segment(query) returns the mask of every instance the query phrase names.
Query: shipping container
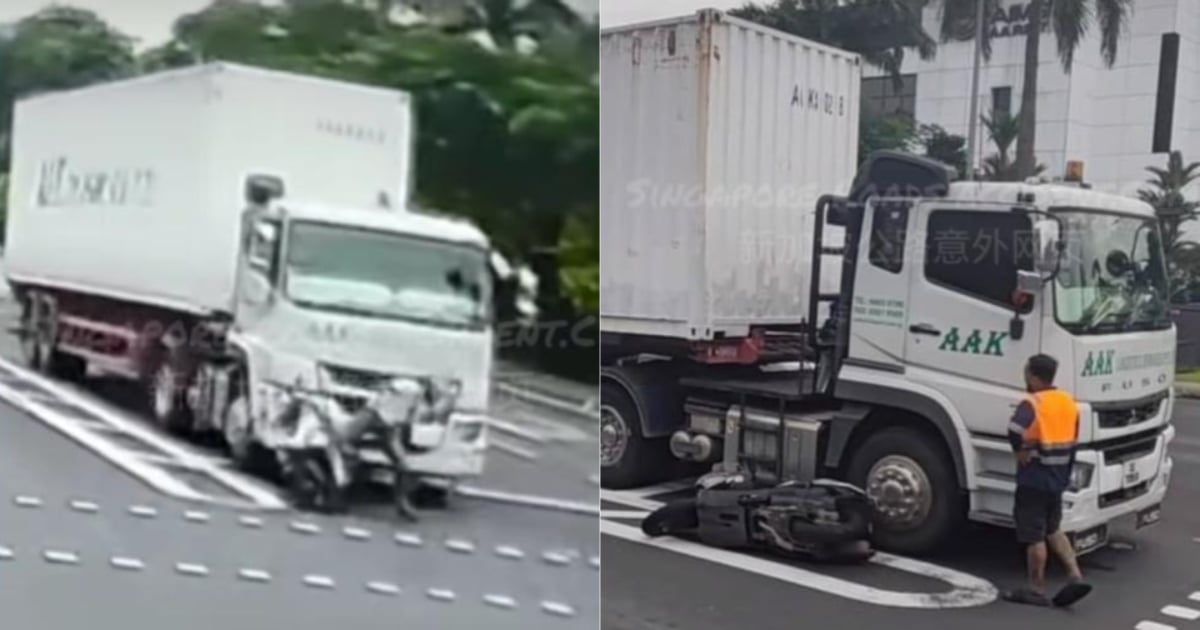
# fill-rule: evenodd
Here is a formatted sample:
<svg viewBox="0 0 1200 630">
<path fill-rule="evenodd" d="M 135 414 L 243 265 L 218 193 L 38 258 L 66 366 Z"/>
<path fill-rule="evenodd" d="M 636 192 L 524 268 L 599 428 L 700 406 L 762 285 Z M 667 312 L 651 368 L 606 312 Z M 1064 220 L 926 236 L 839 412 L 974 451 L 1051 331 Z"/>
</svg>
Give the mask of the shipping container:
<svg viewBox="0 0 1200 630">
<path fill-rule="evenodd" d="M 409 197 L 413 132 L 411 97 L 403 92 L 221 63 L 195 67 L 21 100 L 15 107 L 5 272 L 12 283 L 44 286 L 194 313 L 231 310 L 246 176 L 264 173 L 282 178 L 289 198 L 332 205 L 404 211 Z"/>
<path fill-rule="evenodd" d="M 692 16 L 607 30 L 602 33 L 601 79 L 602 161 L 601 172 L 602 330 L 610 332 L 696 340 L 743 336 L 754 325 L 797 324 L 806 318 L 815 203 L 822 194 L 846 194 L 856 170 L 861 62 L 859 56 L 706 9 Z M 823 267 L 822 290 L 837 291 L 839 260 L 831 258 Z M 841 244 L 841 228 L 826 229 L 826 244 Z"/>
</svg>

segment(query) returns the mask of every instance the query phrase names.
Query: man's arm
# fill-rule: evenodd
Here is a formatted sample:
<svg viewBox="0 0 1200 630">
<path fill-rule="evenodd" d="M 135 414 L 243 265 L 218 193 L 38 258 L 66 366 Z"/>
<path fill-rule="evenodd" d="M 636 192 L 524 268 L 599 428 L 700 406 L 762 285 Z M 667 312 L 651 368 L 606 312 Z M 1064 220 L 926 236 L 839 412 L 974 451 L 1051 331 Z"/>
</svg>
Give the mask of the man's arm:
<svg viewBox="0 0 1200 630">
<path fill-rule="evenodd" d="M 1017 407 L 1009 424 L 1008 437 L 1014 453 L 1020 452 L 1024 443 L 1025 433 L 1035 420 L 1035 414 L 1032 405 L 1027 401 L 1022 401 Z"/>
</svg>

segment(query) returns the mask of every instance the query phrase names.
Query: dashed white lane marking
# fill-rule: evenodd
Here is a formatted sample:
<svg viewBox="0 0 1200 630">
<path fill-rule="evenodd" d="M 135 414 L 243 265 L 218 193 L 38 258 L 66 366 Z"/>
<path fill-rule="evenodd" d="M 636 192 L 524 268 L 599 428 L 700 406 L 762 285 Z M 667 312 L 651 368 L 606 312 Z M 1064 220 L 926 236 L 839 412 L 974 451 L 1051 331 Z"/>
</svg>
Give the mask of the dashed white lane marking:
<svg viewBox="0 0 1200 630">
<path fill-rule="evenodd" d="M 10 560 L 14 558 L 14 553 L 12 549 L 4 546 L 0 546 L 0 560 Z"/>
<path fill-rule="evenodd" d="M 399 587 L 392 583 L 389 582 L 373 581 L 366 584 L 366 589 L 370 592 L 383 595 L 399 595 L 401 591 Z"/>
<path fill-rule="evenodd" d="M 489 447 L 518 458 L 528 461 L 536 461 L 539 455 L 534 451 L 511 444 L 506 441 L 496 438 L 492 438 L 489 443 Z"/>
<path fill-rule="evenodd" d="M 601 518 L 630 519 L 643 519 L 651 512 L 644 510 L 601 510 Z"/>
<path fill-rule="evenodd" d="M 484 596 L 485 603 L 492 606 L 505 609 L 512 609 L 516 607 L 516 603 L 514 599 L 505 595 L 489 594 Z"/>
<path fill-rule="evenodd" d="M 445 541 L 445 547 L 449 550 L 457 553 L 466 554 L 472 554 L 475 550 L 475 545 L 470 541 L 459 539 L 449 539 Z"/>
<path fill-rule="evenodd" d="M 184 563 L 176 563 L 175 568 L 176 572 L 184 575 L 196 577 L 205 577 L 209 575 L 209 569 L 204 565 L 196 563 Z"/>
<path fill-rule="evenodd" d="M 211 517 L 207 512 L 194 510 L 190 510 L 185 512 L 184 516 L 187 521 L 197 523 L 206 523 L 210 521 Z"/>
<path fill-rule="evenodd" d="M 156 508 L 149 506 L 135 505 L 129 507 L 128 510 L 130 514 L 143 518 L 153 518 L 157 516 L 158 512 Z"/>
<path fill-rule="evenodd" d="M 308 522 L 294 521 L 290 523 L 289 527 L 292 531 L 308 535 L 320 534 L 321 530 L 320 526 L 314 523 Z"/>
<path fill-rule="evenodd" d="M 141 560 L 135 558 L 115 556 L 110 559 L 110 563 L 114 568 L 129 571 L 141 571 L 145 566 Z"/>
<path fill-rule="evenodd" d="M 674 538 L 649 538 L 636 528 L 601 518 L 600 529 L 603 534 L 764 576 L 845 598 L 883 606 L 906 608 L 962 608 L 986 605 L 997 598 L 998 592 L 992 583 L 975 576 L 925 562 L 878 552 L 870 561 L 874 564 L 944 582 L 953 587 L 949 592 L 929 593 L 896 591 L 873 587 L 794 566 Z M 643 509 L 654 509 L 661 505 L 637 495 L 631 495 L 616 491 L 601 490 L 601 501 L 630 504 Z"/>
<path fill-rule="evenodd" d="M 525 400 L 571 414 L 590 418 L 596 415 L 595 402 L 590 400 L 580 404 L 564 400 L 502 382 L 498 382 L 493 386 L 502 392 L 516 398 Z"/>
<path fill-rule="evenodd" d="M 1193 621 L 1200 618 L 1200 611 L 1194 609 L 1181 606 L 1169 605 L 1161 609 L 1161 613 L 1168 616 Z"/>
<path fill-rule="evenodd" d="M 522 427 L 515 423 L 490 416 L 487 419 L 487 425 L 497 430 L 533 443 L 539 445 L 545 445 L 549 440 L 547 437 L 537 432 Z"/>
<path fill-rule="evenodd" d="M 601 560 L 600 556 L 594 556 L 589 560 L 589 564 L 595 569 L 599 569 L 601 564 Z"/>
<path fill-rule="evenodd" d="M 505 558 L 515 560 L 519 560 L 524 558 L 524 552 L 518 548 L 506 545 L 500 545 L 495 548 L 496 555 Z"/>
<path fill-rule="evenodd" d="M 405 532 L 397 532 L 394 538 L 397 543 L 404 546 L 415 547 L 419 547 L 423 545 L 422 539 L 418 534 Z"/>
<path fill-rule="evenodd" d="M 1160 623 L 1152 621 L 1141 621 L 1135 626 L 1135 630 L 1176 630 L 1175 626 Z"/>
<path fill-rule="evenodd" d="M 571 564 L 571 557 L 562 553 L 551 551 L 547 551 L 543 553 L 542 558 L 546 563 L 559 566 L 565 566 Z"/>
<path fill-rule="evenodd" d="M 69 503 L 71 509 L 78 512 L 89 513 L 97 513 L 100 507 L 94 502 L 78 500 L 74 500 Z"/>
<path fill-rule="evenodd" d="M 271 574 L 264 570 L 243 568 L 238 571 L 238 576 L 241 580 L 260 583 L 265 583 L 271 581 Z"/>
<path fill-rule="evenodd" d="M 596 474 L 591 474 L 588 478 L 589 483 L 596 485 L 600 485 L 600 475 Z"/>
<path fill-rule="evenodd" d="M 559 602 L 549 601 L 541 602 L 543 611 L 553 615 L 565 617 L 571 617 L 575 615 L 574 608 L 567 604 Z"/>
<path fill-rule="evenodd" d="M 468 497 L 542 508 L 598 516 L 600 511 L 598 504 L 530 495 L 525 495 L 464 485 L 460 485 L 457 490 L 458 494 Z"/>
<path fill-rule="evenodd" d="M 43 503 L 39 497 L 21 495 L 14 498 L 14 502 L 18 507 L 32 508 L 41 507 Z"/>
<path fill-rule="evenodd" d="M 1194 601 L 1200 602 L 1200 591 L 1196 591 L 1198 592 L 1194 592 L 1190 595 L 1189 596 L 1189 600 Z"/>
<path fill-rule="evenodd" d="M 240 525 L 250 528 L 260 528 L 264 525 L 263 519 L 254 516 L 244 515 L 239 517 L 238 521 Z"/>
<path fill-rule="evenodd" d="M 43 552 L 43 557 L 47 562 L 55 564 L 66 564 L 71 565 L 78 564 L 80 560 L 78 555 L 74 552 L 53 550 L 47 550 Z"/>
<path fill-rule="evenodd" d="M 119 412 L 115 412 L 84 395 L 28 370 L 4 358 L 0 358 L 0 366 L 47 393 L 31 395 L 0 381 L 0 398 L 14 405 L 160 492 L 179 499 L 212 503 L 225 503 L 229 501 L 210 496 L 198 491 L 182 479 L 112 441 L 101 432 L 92 431 L 78 422 L 77 417 L 54 408 L 48 402 L 63 403 L 85 410 L 94 420 L 110 425 L 117 432 L 131 437 L 174 459 L 189 470 L 201 473 L 262 509 L 284 510 L 289 507 L 283 499 L 264 485 L 213 463 Z M 51 395 L 50 401 L 38 400 L 47 394 Z"/>
<path fill-rule="evenodd" d="M 454 601 L 456 599 L 456 595 L 453 590 L 441 588 L 431 588 L 427 590 L 427 596 L 431 599 L 448 602 Z"/>
<path fill-rule="evenodd" d="M 333 579 L 327 576 L 319 575 L 308 575 L 303 578 L 303 583 L 307 586 L 314 588 L 329 590 L 335 588 L 335 583 Z"/>
<path fill-rule="evenodd" d="M 369 540 L 371 537 L 371 533 L 369 530 L 357 527 L 347 526 L 342 529 L 344 537 L 348 539 L 362 541 Z"/>
</svg>

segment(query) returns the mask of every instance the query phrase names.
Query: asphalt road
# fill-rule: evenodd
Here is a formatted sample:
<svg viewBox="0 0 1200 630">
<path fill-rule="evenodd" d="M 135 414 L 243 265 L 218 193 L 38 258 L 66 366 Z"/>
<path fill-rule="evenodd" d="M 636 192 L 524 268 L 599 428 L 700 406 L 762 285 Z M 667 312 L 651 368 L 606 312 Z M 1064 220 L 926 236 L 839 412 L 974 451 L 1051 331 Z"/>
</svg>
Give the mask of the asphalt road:
<svg viewBox="0 0 1200 630">
<path fill-rule="evenodd" d="M 1200 627 L 1200 402 L 1179 401 L 1174 418 L 1178 433 L 1172 452 L 1176 465 L 1161 524 L 1113 538 L 1127 543 L 1086 556 L 1082 567 L 1097 591 L 1072 611 L 1036 609 L 993 600 L 987 586 L 1001 589 L 1019 584 L 1023 577 L 1023 554 L 1008 531 L 980 526 L 970 529 L 949 553 L 928 560 L 932 567 L 899 560 L 896 566 L 824 567 L 770 562 L 759 564 L 744 554 L 725 555 L 670 542 L 658 547 L 644 544 L 625 529 L 626 538 L 610 535 L 612 526 L 606 524 L 601 546 L 605 567 L 602 577 L 602 627 L 606 630 L 719 630 L 734 627 L 753 627 L 757 630 L 793 630 L 807 620 L 822 620 L 820 626 L 848 625 L 855 628 L 937 627 L 982 629 L 1041 628 L 1060 630 L 1064 628 L 1164 630 Z M 618 518 L 637 509 L 637 497 L 618 503 L 602 501 L 608 521 L 636 526 L 638 520 Z M 1050 579 L 1062 580 L 1062 573 L 1055 566 Z M 957 589 L 938 577 L 961 583 Z"/>
<path fill-rule="evenodd" d="M 599 544 L 595 508 L 597 501 L 595 424 L 580 415 L 497 395 L 487 473 L 445 511 L 428 511 L 416 525 L 396 523 L 387 505 L 365 496 L 346 517 L 321 517 L 268 506 L 278 493 L 271 485 L 233 473 L 218 450 L 166 438 L 137 416 L 119 385 L 94 380 L 79 388 L 44 382 L 13 366 L 15 345 L 0 337 L 0 586 L 3 627 L 61 629 L 92 627 L 203 629 L 216 628 L 595 628 L 599 621 Z M 0 303 L 0 327 L 7 327 L 11 309 Z M 182 499 L 163 488 L 196 493 L 197 500 Z"/>
</svg>

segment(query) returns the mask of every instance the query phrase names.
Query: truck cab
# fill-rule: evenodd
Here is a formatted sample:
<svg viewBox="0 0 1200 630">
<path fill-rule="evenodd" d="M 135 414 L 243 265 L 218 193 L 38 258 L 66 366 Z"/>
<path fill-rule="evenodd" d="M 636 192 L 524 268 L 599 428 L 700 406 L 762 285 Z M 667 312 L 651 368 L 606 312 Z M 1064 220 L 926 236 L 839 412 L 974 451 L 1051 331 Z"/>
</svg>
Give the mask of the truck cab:
<svg viewBox="0 0 1200 630">
<path fill-rule="evenodd" d="M 485 417 L 488 405 L 493 352 L 491 251 L 485 235 L 467 222 L 411 211 L 352 209 L 277 199 L 248 208 L 243 224 L 242 256 L 228 341 L 239 357 L 226 371 L 215 366 L 195 381 L 199 392 L 231 387 L 236 394 L 223 414 L 219 405 L 210 412 L 236 453 L 246 454 L 263 443 L 265 424 L 275 417 L 283 388 L 297 385 L 326 392 L 343 413 L 353 413 L 390 379 L 409 376 L 438 378 L 460 391 L 457 409 L 434 448 L 412 455 L 409 469 L 425 476 L 450 480 L 482 474 L 486 444 Z"/>
<path fill-rule="evenodd" d="M 1076 396 L 1080 417 L 1077 460 L 1064 504 L 1064 527 L 1082 553 L 1105 545 L 1112 522 L 1126 518 L 1138 527 L 1155 523 L 1170 480 L 1175 333 L 1169 312 L 1166 262 L 1154 210 L 1141 201 L 1061 183 L 956 182 L 944 164 L 900 153 L 878 152 L 861 167 L 848 196 L 823 195 L 816 206 L 806 298 L 807 319 L 790 326 L 761 324 L 739 337 L 667 341 L 611 333 L 603 350 L 601 406 L 603 480 L 608 487 L 629 486 L 679 470 L 653 460 L 662 457 L 749 473 L 762 484 L 835 476 L 866 489 L 879 507 L 875 544 L 890 551 L 921 554 L 946 542 L 965 519 L 1011 527 L 1016 465 L 1007 436 L 1012 413 L 1025 396 L 1023 368 L 1030 355 L 1051 354 L 1059 363 L 1056 385 Z"/>
</svg>

